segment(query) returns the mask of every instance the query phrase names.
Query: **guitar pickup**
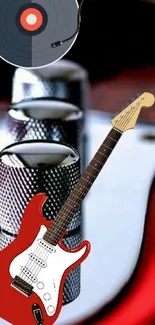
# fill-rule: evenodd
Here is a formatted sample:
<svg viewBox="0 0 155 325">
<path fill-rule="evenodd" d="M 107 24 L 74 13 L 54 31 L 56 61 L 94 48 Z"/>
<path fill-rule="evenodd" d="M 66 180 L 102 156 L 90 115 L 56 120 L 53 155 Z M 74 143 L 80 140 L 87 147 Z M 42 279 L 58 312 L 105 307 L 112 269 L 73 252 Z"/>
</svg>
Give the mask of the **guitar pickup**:
<svg viewBox="0 0 155 325">
<path fill-rule="evenodd" d="M 56 249 L 51 245 L 44 240 L 42 239 L 38 239 L 38 244 L 46 250 L 51 253 L 55 253 L 56 251 Z"/>
<path fill-rule="evenodd" d="M 39 257 L 32 253 L 30 253 L 29 256 L 30 259 L 41 267 L 43 268 L 47 267 L 47 266 L 46 262 L 39 258 Z"/>
<path fill-rule="evenodd" d="M 17 290 L 22 293 L 27 297 L 30 297 L 32 293 L 33 289 L 33 287 L 26 282 L 24 280 L 17 276 L 16 275 L 13 281 L 12 280 L 11 286 L 15 288 Z"/>
<path fill-rule="evenodd" d="M 30 268 L 28 268 L 24 266 L 22 268 L 21 266 L 21 271 L 25 274 L 27 278 L 31 280 L 32 282 L 36 283 L 37 281 L 37 279 L 29 269 Z"/>
</svg>

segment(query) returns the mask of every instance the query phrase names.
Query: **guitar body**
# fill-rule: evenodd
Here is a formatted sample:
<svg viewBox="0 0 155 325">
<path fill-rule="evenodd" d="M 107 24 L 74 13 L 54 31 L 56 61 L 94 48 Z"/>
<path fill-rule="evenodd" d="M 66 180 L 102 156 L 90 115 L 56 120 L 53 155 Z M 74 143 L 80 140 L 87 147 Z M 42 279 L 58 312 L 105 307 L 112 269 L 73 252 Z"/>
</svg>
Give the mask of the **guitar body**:
<svg viewBox="0 0 155 325">
<path fill-rule="evenodd" d="M 0 260 L 1 264 L 0 273 L 0 291 L 1 295 L 0 312 L 0 317 L 14 325 L 28 324 L 33 325 L 52 325 L 56 320 L 61 310 L 63 298 L 63 287 L 65 279 L 72 269 L 81 263 L 88 255 L 90 251 L 90 246 L 89 242 L 85 241 L 76 249 L 70 250 L 63 246 L 61 238 L 57 246 L 48 245 L 42 238 L 50 222 L 45 220 L 42 214 L 42 207 L 46 200 L 46 196 L 42 193 L 35 195 L 26 208 L 18 237 L 8 246 L 4 250 L 0 251 Z M 25 281 L 21 284 L 22 292 L 18 290 L 18 286 L 14 278 L 19 277 Z M 33 288 L 32 293 L 28 292 L 32 284 Z M 24 287 L 25 282 L 30 284 Z"/>
<path fill-rule="evenodd" d="M 42 193 L 35 195 L 26 208 L 18 236 L 13 243 L 0 252 L 0 260 L 1 264 L 0 273 L 0 292 L 1 296 L 0 307 L 0 317 L 14 325 L 52 325 L 56 320 L 61 310 L 63 297 L 63 287 L 65 279 L 72 269 L 82 262 L 87 256 L 90 250 L 90 246 L 89 242 L 85 241 L 77 248 L 73 250 L 69 250 L 62 245 L 62 240 L 58 240 L 60 236 L 65 229 L 74 211 L 79 207 L 79 203 L 83 200 L 112 151 L 115 147 L 123 132 L 133 128 L 138 117 L 142 107 L 151 107 L 154 103 L 155 99 L 153 95 L 149 93 L 144 93 L 113 119 L 112 122 L 113 127 L 88 166 L 58 214 L 51 228 L 49 222 L 44 219 L 42 213 L 42 207 L 46 200 L 46 196 Z M 141 309 L 144 305 L 144 291 L 147 297 L 154 296 L 155 278 L 155 265 L 154 246 L 153 246 L 155 235 L 155 217 L 152 223 L 152 231 L 147 238 L 146 243 L 147 251 L 144 249 L 143 257 L 141 267 L 138 276 L 138 282 L 134 283 L 135 294 L 131 296 L 130 292 L 120 307 L 119 305 L 113 313 L 114 319 L 110 314 L 105 317 L 101 325 L 143 325 L 136 322 L 136 319 L 142 315 Z M 145 325 L 149 314 L 154 313 L 155 307 L 155 298 L 149 306 L 149 311 L 144 308 L 145 314 Z M 138 313 L 137 305 L 133 302 L 139 297 L 141 304 Z M 50 239 L 57 234 L 56 241 L 57 245 L 53 246 L 49 243 L 55 242 Z M 129 316 L 133 313 L 135 316 L 134 322 L 129 322 Z M 45 232 L 50 237 L 43 237 L 48 238 L 45 242 L 42 236 Z M 49 228 L 47 232 L 45 227 Z"/>
</svg>

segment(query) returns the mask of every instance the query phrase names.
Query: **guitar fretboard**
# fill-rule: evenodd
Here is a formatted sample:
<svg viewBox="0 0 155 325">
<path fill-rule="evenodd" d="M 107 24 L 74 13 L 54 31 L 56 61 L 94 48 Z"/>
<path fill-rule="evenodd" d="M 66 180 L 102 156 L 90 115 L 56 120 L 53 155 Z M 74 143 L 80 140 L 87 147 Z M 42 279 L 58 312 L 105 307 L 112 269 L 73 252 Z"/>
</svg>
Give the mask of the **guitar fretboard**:
<svg viewBox="0 0 155 325">
<path fill-rule="evenodd" d="M 101 170 L 111 153 L 115 147 L 122 134 L 115 129 L 113 127 L 100 147 L 88 166 L 84 172 L 71 193 L 63 206 L 53 222 L 42 238 L 52 245 L 57 245 L 57 244 L 67 228 L 67 227 L 73 216 L 79 207 Z"/>
</svg>

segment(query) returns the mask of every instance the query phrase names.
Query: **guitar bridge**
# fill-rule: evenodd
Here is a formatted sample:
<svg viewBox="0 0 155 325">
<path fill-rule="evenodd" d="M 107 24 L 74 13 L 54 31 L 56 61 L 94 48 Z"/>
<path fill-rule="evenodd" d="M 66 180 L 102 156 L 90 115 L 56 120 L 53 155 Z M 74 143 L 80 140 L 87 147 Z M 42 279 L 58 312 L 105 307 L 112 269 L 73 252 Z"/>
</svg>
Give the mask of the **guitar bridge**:
<svg viewBox="0 0 155 325">
<path fill-rule="evenodd" d="M 15 288 L 17 290 L 22 293 L 27 297 L 29 297 L 32 293 L 33 287 L 22 279 L 20 277 L 16 276 L 15 277 L 13 281 L 12 280 L 11 286 Z"/>
</svg>

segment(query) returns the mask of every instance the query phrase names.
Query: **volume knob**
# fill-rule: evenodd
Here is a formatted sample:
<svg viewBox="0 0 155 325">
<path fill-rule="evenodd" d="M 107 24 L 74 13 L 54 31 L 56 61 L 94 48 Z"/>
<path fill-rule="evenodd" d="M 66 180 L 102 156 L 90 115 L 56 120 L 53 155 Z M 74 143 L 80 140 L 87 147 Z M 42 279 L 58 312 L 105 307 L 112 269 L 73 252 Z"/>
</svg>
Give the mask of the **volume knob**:
<svg viewBox="0 0 155 325">
<path fill-rule="evenodd" d="M 47 309 L 50 314 L 54 314 L 55 310 L 54 306 L 50 305 L 50 307 L 49 305 Z"/>
<path fill-rule="evenodd" d="M 42 282 L 38 282 L 37 286 L 39 290 L 42 290 L 44 287 L 44 283 Z"/>
<path fill-rule="evenodd" d="M 44 296 L 43 296 L 46 301 L 50 300 L 51 299 L 51 295 L 49 293 L 45 293 Z"/>
</svg>

